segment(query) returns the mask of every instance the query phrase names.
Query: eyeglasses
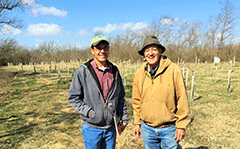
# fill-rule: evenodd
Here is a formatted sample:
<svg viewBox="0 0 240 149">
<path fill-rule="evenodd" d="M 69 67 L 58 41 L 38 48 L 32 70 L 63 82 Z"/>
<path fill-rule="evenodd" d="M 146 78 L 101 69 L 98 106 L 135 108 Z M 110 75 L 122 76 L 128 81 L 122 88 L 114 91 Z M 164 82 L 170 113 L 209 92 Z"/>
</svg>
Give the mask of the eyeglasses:
<svg viewBox="0 0 240 149">
<path fill-rule="evenodd" d="M 146 50 L 143 52 L 148 53 L 151 51 L 155 53 L 160 51 L 158 49 L 158 48 L 153 47 L 155 48 L 150 48 L 144 49 Z"/>
<path fill-rule="evenodd" d="M 110 46 L 109 48 L 109 46 L 105 46 L 101 47 L 102 46 L 96 46 L 96 49 L 99 51 L 104 50 L 105 51 L 109 51 Z"/>
</svg>

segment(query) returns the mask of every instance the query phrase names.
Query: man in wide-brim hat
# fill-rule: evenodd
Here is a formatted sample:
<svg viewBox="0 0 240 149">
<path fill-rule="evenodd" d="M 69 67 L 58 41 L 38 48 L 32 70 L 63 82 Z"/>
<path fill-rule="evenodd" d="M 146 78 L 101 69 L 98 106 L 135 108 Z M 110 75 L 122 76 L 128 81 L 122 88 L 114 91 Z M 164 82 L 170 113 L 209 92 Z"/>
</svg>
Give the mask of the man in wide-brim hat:
<svg viewBox="0 0 240 149">
<path fill-rule="evenodd" d="M 177 149 L 179 146 L 178 142 L 184 138 L 185 134 L 185 130 L 187 126 L 190 122 L 190 113 L 187 98 L 186 91 L 181 72 L 178 66 L 165 56 L 161 54 L 165 52 L 166 48 L 160 44 L 159 39 L 155 36 L 151 35 L 146 37 L 143 44 L 142 48 L 137 52 L 141 55 L 146 59 L 146 63 L 137 71 L 134 77 L 132 95 L 132 104 L 134 111 L 134 123 L 133 134 L 137 139 L 142 133 L 142 137 L 145 149 L 160 148 L 166 148 Z"/>
</svg>

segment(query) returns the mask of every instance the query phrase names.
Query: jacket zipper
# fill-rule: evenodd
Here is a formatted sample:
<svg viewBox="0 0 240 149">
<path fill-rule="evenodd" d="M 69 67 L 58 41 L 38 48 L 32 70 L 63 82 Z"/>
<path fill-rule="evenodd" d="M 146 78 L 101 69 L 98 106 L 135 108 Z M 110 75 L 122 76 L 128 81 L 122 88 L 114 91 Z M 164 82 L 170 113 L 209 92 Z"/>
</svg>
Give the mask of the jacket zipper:
<svg viewBox="0 0 240 149">
<path fill-rule="evenodd" d="M 109 101 L 108 100 L 109 97 L 113 91 L 113 88 L 108 94 L 106 101 Z M 106 116 L 107 114 L 106 115 L 107 111 L 107 107 L 106 109 L 107 104 L 105 104 L 105 111 L 104 112 L 105 114 L 104 115 L 106 120 Z M 115 80 L 113 81 L 117 81 L 118 71 L 116 73 Z M 107 102 L 106 102 L 106 103 L 107 103 Z"/>
</svg>

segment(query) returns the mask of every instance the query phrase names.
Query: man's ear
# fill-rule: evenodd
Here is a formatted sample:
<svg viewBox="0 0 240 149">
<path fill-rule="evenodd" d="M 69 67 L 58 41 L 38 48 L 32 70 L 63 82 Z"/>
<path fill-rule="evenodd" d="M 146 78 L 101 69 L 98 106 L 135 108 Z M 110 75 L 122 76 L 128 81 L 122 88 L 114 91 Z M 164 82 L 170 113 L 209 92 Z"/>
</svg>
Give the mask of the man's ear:
<svg viewBox="0 0 240 149">
<path fill-rule="evenodd" d="M 161 55 L 163 50 L 162 49 L 162 48 L 157 49 L 159 50 L 160 55 Z"/>
<path fill-rule="evenodd" d="M 94 55 L 94 49 L 92 48 L 90 48 L 91 53 Z"/>
</svg>

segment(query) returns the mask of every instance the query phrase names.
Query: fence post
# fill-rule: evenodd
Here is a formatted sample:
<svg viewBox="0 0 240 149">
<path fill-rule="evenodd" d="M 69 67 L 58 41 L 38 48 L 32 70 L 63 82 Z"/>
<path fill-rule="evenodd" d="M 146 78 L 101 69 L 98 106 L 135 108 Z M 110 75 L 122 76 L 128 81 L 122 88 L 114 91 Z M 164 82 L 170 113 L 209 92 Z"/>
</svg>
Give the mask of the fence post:
<svg viewBox="0 0 240 149">
<path fill-rule="evenodd" d="M 207 61 L 205 61 L 205 73 L 207 76 Z"/>
<path fill-rule="evenodd" d="M 55 73 L 57 73 L 57 66 L 55 62 Z"/>
<path fill-rule="evenodd" d="M 183 61 L 182 74 L 184 80 L 185 77 L 185 65 Z"/>
<path fill-rule="evenodd" d="M 198 59 L 196 55 L 195 60 L 195 64 L 197 67 L 197 63 Z"/>
<path fill-rule="evenodd" d="M 58 75 L 59 81 L 61 79 L 60 70 L 60 68 L 58 68 Z"/>
<path fill-rule="evenodd" d="M 188 70 L 187 68 L 186 73 L 185 85 L 187 88 L 188 84 L 187 86 L 188 80 Z"/>
<path fill-rule="evenodd" d="M 45 75 L 45 70 L 44 65 L 42 69 L 43 69 L 43 75 Z"/>
<path fill-rule="evenodd" d="M 235 56 L 233 59 L 233 67 L 235 67 Z"/>
<path fill-rule="evenodd" d="M 230 92 L 230 88 L 231 78 L 231 70 L 229 70 L 228 73 L 228 84 L 227 88 L 228 92 Z"/>
<path fill-rule="evenodd" d="M 34 74 L 38 73 L 36 71 L 36 67 L 34 62 L 34 69 L 33 67 L 34 71 Z"/>
<path fill-rule="evenodd" d="M 231 59 L 229 65 L 229 70 L 232 70 L 232 67 L 233 63 Z"/>
<path fill-rule="evenodd" d="M 23 64 L 21 62 L 21 68 L 23 72 Z"/>
<path fill-rule="evenodd" d="M 72 78 L 74 75 L 74 70 L 72 70 Z"/>
<path fill-rule="evenodd" d="M 211 76 L 212 75 L 211 70 L 211 64 L 209 64 L 209 75 Z"/>
<path fill-rule="evenodd" d="M 193 102 L 194 98 L 194 81 L 195 73 L 194 71 L 192 77 L 191 90 L 191 102 Z"/>
<path fill-rule="evenodd" d="M 122 75 L 123 79 L 124 87 L 126 87 L 126 79 L 125 75 L 124 66 L 125 60 L 122 64 Z"/>
<path fill-rule="evenodd" d="M 51 63 L 50 61 L 49 69 L 49 73 L 51 73 Z"/>
<path fill-rule="evenodd" d="M 65 80 L 66 81 L 67 80 L 68 68 L 69 67 L 66 67 Z"/>
</svg>

